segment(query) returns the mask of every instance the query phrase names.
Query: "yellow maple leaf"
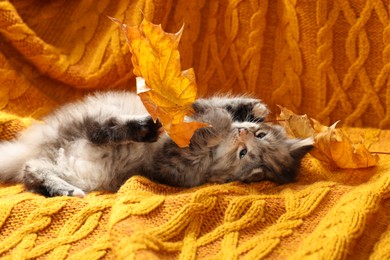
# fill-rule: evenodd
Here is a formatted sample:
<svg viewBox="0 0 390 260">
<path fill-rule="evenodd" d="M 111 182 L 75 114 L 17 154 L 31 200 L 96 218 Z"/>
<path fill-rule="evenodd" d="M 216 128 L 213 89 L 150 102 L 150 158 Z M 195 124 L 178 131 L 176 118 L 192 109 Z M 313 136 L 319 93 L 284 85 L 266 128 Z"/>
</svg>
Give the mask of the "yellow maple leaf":
<svg viewBox="0 0 390 260">
<path fill-rule="evenodd" d="M 185 147 L 189 145 L 191 137 L 196 129 L 207 126 L 207 124 L 196 122 L 184 122 L 184 116 L 193 114 L 192 104 L 197 97 L 197 87 L 193 68 L 181 72 L 180 56 L 178 46 L 183 29 L 174 34 L 164 32 L 160 25 L 156 25 L 144 19 L 140 25 L 131 27 L 121 24 L 126 34 L 132 56 L 132 61 L 134 68 L 134 73 L 137 77 L 137 93 L 154 120 L 159 119 L 166 131 L 177 145 L 181 147 Z"/>
<path fill-rule="evenodd" d="M 340 168 L 363 168 L 377 165 L 380 157 L 376 154 L 371 154 L 365 146 L 363 138 L 360 142 L 354 144 L 342 130 L 336 127 L 337 122 L 329 127 L 322 125 L 318 121 L 311 119 L 313 123 L 312 125 L 306 115 L 296 115 L 291 111 L 283 107 L 280 107 L 281 113 L 278 117 L 279 120 L 284 120 L 280 123 L 285 127 L 287 132 L 294 137 L 301 138 L 305 138 L 310 136 L 314 136 L 314 149 L 309 153 L 314 157 L 321 161 Z"/>
</svg>

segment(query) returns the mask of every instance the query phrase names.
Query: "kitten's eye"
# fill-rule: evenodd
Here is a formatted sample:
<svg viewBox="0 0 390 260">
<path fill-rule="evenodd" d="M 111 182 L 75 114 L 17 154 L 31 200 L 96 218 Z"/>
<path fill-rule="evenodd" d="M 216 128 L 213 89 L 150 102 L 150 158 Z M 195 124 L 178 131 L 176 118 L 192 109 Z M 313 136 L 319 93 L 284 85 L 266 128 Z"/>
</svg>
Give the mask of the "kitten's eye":
<svg viewBox="0 0 390 260">
<path fill-rule="evenodd" d="M 242 149 L 244 150 L 241 150 L 239 154 L 239 158 L 242 159 L 247 153 L 247 149 Z"/>
<path fill-rule="evenodd" d="M 256 136 L 261 139 L 265 137 L 266 135 L 266 133 L 265 132 L 261 132 Z"/>
</svg>

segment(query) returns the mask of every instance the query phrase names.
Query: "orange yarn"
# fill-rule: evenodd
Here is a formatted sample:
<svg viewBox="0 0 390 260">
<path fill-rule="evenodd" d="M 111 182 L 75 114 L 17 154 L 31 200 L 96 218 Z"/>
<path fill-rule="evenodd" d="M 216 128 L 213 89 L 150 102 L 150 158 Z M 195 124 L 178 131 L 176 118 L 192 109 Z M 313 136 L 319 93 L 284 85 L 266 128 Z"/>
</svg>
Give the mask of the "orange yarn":
<svg viewBox="0 0 390 260">
<path fill-rule="evenodd" d="M 278 114 L 276 104 L 285 106 L 300 114 L 305 113 L 327 125 L 341 119 L 342 124 L 361 128 L 347 128 L 347 133 L 360 139 L 363 132 L 369 150 L 389 152 L 390 131 L 368 127 L 385 128 L 390 127 L 390 51 L 389 2 L 381 0 L 352 1 L 348 0 L 327 1 L 265 0 L 258 1 L 222 0 L 134 1 L 29 1 L 0 1 L 0 139 L 12 139 L 17 133 L 61 104 L 78 99 L 90 91 L 110 88 L 133 89 L 134 83 L 128 46 L 122 32 L 106 16 L 114 17 L 131 25 L 139 24 L 143 16 L 156 24 L 161 23 L 165 31 L 176 32 L 184 24 L 185 28 L 180 45 L 183 69 L 194 66 L 201 95 L 230 91 L 234 93 L 250 92 L 262 99 Z M 50 258 L 55 259 L 151 259 L 172 258 L 259 259 L 263 258 L 390 259 L 390 202 L 389 155 L 381 155 L 380 165 L 375 168 L 355 170 L 331 169 L 309 156 L 304 159 L 297 183 L 279 186 L 271 183 L 208 185 L 191 189 L 181 189 L 163 186 L 140 177 L 131 178 L 116 194 L 94 192 L 83 199 L 62 197 L 48 198 L 26 192 L 22 185 L 0 185 L 0 257 L 6 259 Z"/>
</svg>

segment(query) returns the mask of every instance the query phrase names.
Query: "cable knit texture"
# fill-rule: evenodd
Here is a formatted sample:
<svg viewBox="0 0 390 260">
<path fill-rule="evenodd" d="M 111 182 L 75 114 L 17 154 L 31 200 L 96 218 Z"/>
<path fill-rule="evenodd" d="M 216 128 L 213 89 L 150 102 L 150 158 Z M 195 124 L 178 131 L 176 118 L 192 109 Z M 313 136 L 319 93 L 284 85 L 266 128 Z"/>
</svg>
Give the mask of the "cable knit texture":
<svg viewBox="0 0 390 260">
<path fill-rule="evenodd" d="M 308 1 L 286 0 L 156 0 L 50 1 L 30 0 L 16 1 L 1 0 L 0 5 L 0 139 L 9 140 L 29 125 L 62 104 L 78 99 L 91 91 L 113 88 L 120 89 L 134 89 L 135 84 L 128 47 L 121 31 L 107 16 L 111 16 L 131 25 L 139 24 L 143 16 L 155 23 L 161 23 L 165 31 L 176 32 L 185 24 L 185 28 L 179 48 L 184 69 L 194 66 L 201 95 L 206 96 L 216 92 L 252 93 L 266 102 L 274 113 L 278 113 L 277 104 L 317 119 L 326 124 L 340 120 L 351 138 L 365 137 L 365 143 L 371 151 L 390 152 L 390 109 L 390 7 L 388 1 L 378 0 L 324 0 Z M 196 259 L 390 259 L 390 155 L 383 154 L 378 167 L 358 170 L 331 169 L 310 156 L 305 157 L 296 183 L 281 186 L 271 183 L 208 185 L 191 189 L 178 189 L 157 184 L 141 177 L 131 178 L 116 194 L 93 192 L 83 199 L 66 197 L 48 198 L 27 192 L 22 185 L 0 184 L 0 258 L 5 259 L 47 258 L 52 259 Z"/>
</svg>

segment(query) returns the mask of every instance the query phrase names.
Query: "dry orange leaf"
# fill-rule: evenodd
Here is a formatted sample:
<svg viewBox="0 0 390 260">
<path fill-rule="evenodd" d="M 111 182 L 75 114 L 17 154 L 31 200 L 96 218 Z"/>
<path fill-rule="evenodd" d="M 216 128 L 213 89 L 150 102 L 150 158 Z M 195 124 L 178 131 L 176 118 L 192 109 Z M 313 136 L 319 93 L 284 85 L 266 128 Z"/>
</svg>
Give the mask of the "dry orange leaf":
<svg viewBox="0 0 390 260">
<path fill-rule="evenodd" d="M 196 129 L 207 126 L 207 124 L 196 122 L 184 122 L 184 116 L 193 114 L 192 104 L 197 97 L 197 86 L 193 69 L 181 71 L 180 56 L 178 48 L 182 30 L 175 34 L 167 33 L 162 30 L 161 25 L 156 25 L 144 19 L 139 26 L 135 26 L 129 27 L 125 25 L 121 24 L 126 33 L 132 57 L 132 61 L 134 68 L 134 73 L 137 77 L 137 92 L 148 111 L 155 120 L 158 118 L 166 131 L 177 145 L 181 147 L 185 147 L 189 145 L 191 137 Z"/>
<path fill-rule="evenodd" d="M 292 137 L 296 137 L 305 138 L 313 136 L 314 132 L 314 131 L 309 119 L 308 119 L 307 115 L 297 115 L 290 110 L 281 106 L 277 106 L 280 108 L 281 112 L 278 118 L 282 120 L 287 120 L 285 121 L 280 121 L 280 124 L 285 128 L 288 135 Z"/>
<path fill-rule="evenodd" d="M 376 154 L 370 153 L 365 146 L 363 138 L 360 142 L 354 143 L 343 133 L 341 129 L 336 128 L 336 123 L 329 127 L 322 125 L 318 121 L 311 119 L 313 123 L 310 122 L 306 115 L 297 115 L 285 108 L 280 107 L 281 113 L 277 119 L 285 121 L 281 122 L 285 127 L 287 132 L 294 137 L 301 138 L 305 138 L 310 136 L 314 136 L 314 149 L 309 153 L 319 160 L 340 168 L 363 168 L 377 165 L 380 157 Z"/>
</svg>

